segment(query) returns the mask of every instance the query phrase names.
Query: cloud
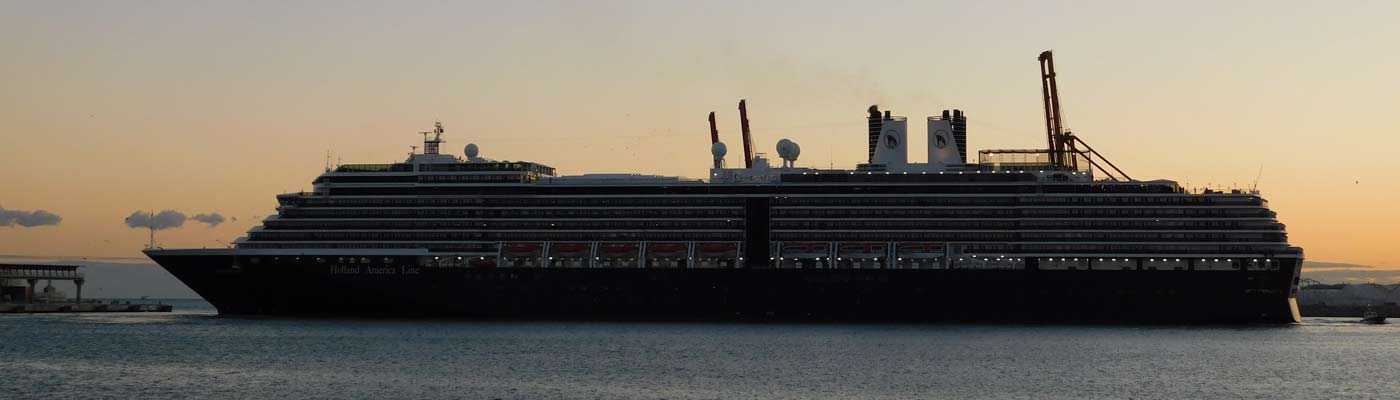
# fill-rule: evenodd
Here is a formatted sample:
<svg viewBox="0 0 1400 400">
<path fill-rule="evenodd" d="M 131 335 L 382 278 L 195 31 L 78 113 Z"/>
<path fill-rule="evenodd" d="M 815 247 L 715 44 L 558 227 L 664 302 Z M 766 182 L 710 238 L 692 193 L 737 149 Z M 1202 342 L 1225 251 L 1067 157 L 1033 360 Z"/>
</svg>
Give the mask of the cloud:
<svg viewBox="0 0 1400 400">
<path fill-rule="evenodd" d="M 199 213 L 190 218 L 194 220 L 194 221 L 207 224 L 211 227 L 213 227 L 225 222 L 225 217 L 218 213 L 207 213 L 209 214 Z"/>
<path fill-rule="evenodd" d="M 7 210 L 0 206 L 0 226 L 11 227 L 17 225 L 23 227 L 33 227 L 59 224 L 63 218 L 57 215 L 44 210 L 27 211 L 15 210 Z"/>
<path fill-rule="evenodd" d="M 165 210 L 153 215 L 140 211 L 135 211 L 124 220 L 127 226 L 134 228 L 146 228 L 156 230 L 160 230 L 179 227 L 182 226 L 187 218 L 185 214 L 171 210 Z"/>
</svg>

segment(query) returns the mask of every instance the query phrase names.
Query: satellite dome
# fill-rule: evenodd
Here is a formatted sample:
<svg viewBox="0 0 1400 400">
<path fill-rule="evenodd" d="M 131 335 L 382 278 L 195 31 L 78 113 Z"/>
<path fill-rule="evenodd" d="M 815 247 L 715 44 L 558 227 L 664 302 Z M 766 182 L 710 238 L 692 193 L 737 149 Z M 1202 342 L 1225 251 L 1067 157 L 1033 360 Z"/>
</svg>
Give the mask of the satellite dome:
<svg viewBox="0 0 1400 400">
<path fill-rule="evenodd" d="M 715 142 L 712 146 L 711 152 L 715 160 L 722 160 L 727 153 L 727 148 L 725 144 L 721 142 Z"/>
<path fill-rule="evenodd" d="M 473 144 L 469 144 L 465 146 L 465 155 L 469 158 L 476 158 L 479 154 L 479 149 L 477 145 Z"/>
<path fill-rule="evenodd" d="M 788 139 L 782 139 L 777 144 L 776 149 L 781 159 L 789 161 L 792 161 L 796 159 L 799 151 L 799 149 L 795 142 Z"/>
</svg>

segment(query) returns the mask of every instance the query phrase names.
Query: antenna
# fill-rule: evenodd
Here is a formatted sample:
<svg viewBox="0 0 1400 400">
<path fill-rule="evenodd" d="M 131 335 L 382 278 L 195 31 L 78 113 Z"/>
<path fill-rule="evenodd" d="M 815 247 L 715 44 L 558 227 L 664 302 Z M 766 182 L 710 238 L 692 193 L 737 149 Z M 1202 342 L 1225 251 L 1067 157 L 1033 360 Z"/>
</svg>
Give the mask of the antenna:
<svg viewBox="0 0 1400 400">
<path fill-rule="evenodd" d="M 154 213 L 151 209 L 148 213 L 148 222 L 149 238 L 148 249 L 154 249 L 155 247 L 154 234 L 155 230 L 154 221 Z"/>
<path fill-rule="evenodd" d="M 424 136 L 424 154 L 439 154 L 439 144 L 445 141 L 441 140 L 441 136 L 445 131 L 440 121 L 436 121 L 434 131 L 418 132 Z M 430 133 L 434 135 L 432 139 L 427 138 Z"/>
<path fill-rule="evenodd" d="M 1251 187 L 1251 193 L 1258 194 L 1258 183 L 1262 175 L 1262 171 L 1263 167 L 1261 163 L 1255 179 Z"/>
<path fill-rule="evenodd" d="M 331 158 L 330 150 L 327 150 L 326 153 L 325 161 L 324 172 L 330 172 L 331 170 L 330 158 Z"/>
</svg>

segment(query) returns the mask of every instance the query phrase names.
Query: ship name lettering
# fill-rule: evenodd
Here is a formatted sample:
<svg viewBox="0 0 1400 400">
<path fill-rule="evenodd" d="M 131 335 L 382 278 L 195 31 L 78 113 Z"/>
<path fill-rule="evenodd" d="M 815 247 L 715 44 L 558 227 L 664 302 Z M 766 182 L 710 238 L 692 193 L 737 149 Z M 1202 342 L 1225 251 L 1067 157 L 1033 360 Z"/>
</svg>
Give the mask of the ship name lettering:
<svg viewBox="0 0 1400 400">
<path fill-rule="evenodd" d="M 397 274 L 398 270 L 392 267 L 368 267 L 368 274 Z"/>
<path fill-rule="evenodd" d="M 341 265 L 332 265 L 330 271 L 330 273 L 334 275 L 347 274 L 360 274 L 361 270 L 357 267 Z"/>
</svg>

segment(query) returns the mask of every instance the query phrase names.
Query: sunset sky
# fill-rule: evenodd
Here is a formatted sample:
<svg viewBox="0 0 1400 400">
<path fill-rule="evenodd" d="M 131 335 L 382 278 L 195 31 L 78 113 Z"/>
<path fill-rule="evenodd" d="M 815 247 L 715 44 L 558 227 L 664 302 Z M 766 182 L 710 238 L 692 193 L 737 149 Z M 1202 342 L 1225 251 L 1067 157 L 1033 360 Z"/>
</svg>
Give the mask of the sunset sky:
<svg viewBox="0 0 1400 400">
<path fill-rule="evenodd" d="M 0 208 L 23 211 L 46 210 L 63 218 L 57 226 L 0 228 L 0 255 L 136 257 L 147 239 L 146 231 L 127 227 L 122 220 L 136 210 L 218 213 L 236 219 L 211 227 L 193 222 L 156 234 L 164 247 L 220 247 L 275 210 L 274 194 L 307 189 L 326 162 L 385 163 L 402 159 L 437 119 L 447 127 L 448 153 L 475 142 L 487 158 L 541 161 L 564 173 L 639 172 L 703 177 L 710 162 L 706 113 L 718 111 L 722 139 L 738 150 L 737 101 L 746 97 L 758 151 L 772 152 L 776 140 L 790 138 L 803 146 L 799 165 L 849 167 L 865 158 L 865 108 L 872 103 L 914 119 L 956 107 L 968 112 L 971 149 L 1044 147 L 1037 53 L 1054 49 L 1067 126 L 1137 179 L 1173 179 L 1191 187 L 1258 186 L 1310 260 L 1400 269 L 1392 242 L 1400 233 L 1400 60 L 1400 2 L 1010 2 L 600 2 L 402 2 L 5 1 L 0 10 Z M 911 128 L 912 160 L 923 160 L 922 127 Z"/>
</svg>

